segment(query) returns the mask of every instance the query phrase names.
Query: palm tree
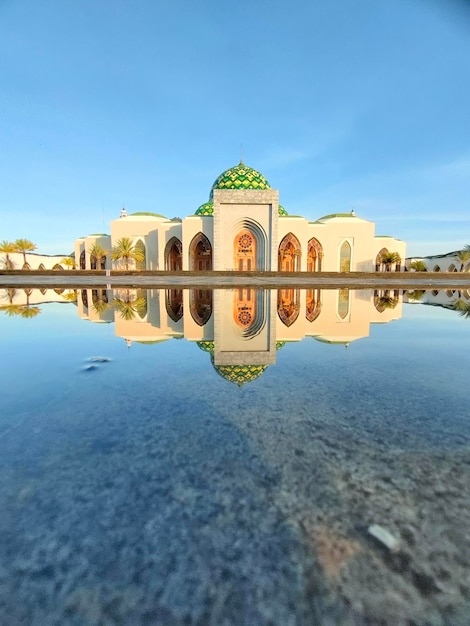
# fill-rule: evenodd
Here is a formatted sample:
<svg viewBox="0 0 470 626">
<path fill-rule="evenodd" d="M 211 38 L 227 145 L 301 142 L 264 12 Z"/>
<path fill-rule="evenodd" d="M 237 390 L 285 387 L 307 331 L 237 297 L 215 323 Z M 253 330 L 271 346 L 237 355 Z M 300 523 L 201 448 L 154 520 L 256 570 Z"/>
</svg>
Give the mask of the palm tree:
<svg viewBox="0 0 470 626">
<path fill-rule="evenodd" d="M 17 239 L 13 244 L 15 248 L 15 252 L 23 253 L 24 265 L 27 265 L 26 256 L 26 252 L 31 252 L 38 248 L 34 243 L 29 240 L 25 239 Z"/>
<path fill-rule="evenodd" d="M 399 254 L 396 252 L 385 252 L 381 255 L 380 259 L 382 264 L 385 265 L 385 271 L 391 271 L 391 268 L 392 264 L 400 262 L 401 259 Z"/>
<path fill-rule="evenodd" d="M 17 251 L 17 249 L 14 243 L 5 240 L 0 243 L 0 253 L 4 253 L 6 257 L 5 262 L 5 269 L 9 270 L 14 269 L 14 262 L 10 259 L 9 255 Z"/>
<path fill-rule="evenodd" d="M 106 257 L 109 252 L 108 250 L 102 247 L 99 243 L 95 242 L 92 246 L 88 251 L 89 252 L 92 269 L 105 269 L 106 261 Z"/>
<path fill-rule="evenodd" d="M 76 265 L 75 260 L 72 256 L 67 256 L 62 259 L 60 263 L 62 265 L 69 268 L 69 269 L 74 270 L 76 269 Z"/>
<path fill-rule="evenodd" d="M 422 272 L 423 271 L 427 271 L 427 267 L 424 261 L 420 260 L 415 260 L 410 264 L 410 268 L 416 271 Z"/>
<path fill-rule="evenodd" d="M 131 239 L 127 237 L 123 237 L 117 241 L 111 252 L 111 256 L 112 260 L 117 261 L 123 260 L 125 264 L 125 270 L 128 271 L 129 267 L 129 261 L 140 262 L 144 261 L 145 256 L 143 252 L 134 246 Z"/>
<path fill-rule="evenodd" d="M 470 260 L 470 246 L 466 246 L 465 248 L 457 252 L 455 255 L 461 264 L 460 272 L 461 271 L 463 271 L 465 263 Z"/>
</svg>

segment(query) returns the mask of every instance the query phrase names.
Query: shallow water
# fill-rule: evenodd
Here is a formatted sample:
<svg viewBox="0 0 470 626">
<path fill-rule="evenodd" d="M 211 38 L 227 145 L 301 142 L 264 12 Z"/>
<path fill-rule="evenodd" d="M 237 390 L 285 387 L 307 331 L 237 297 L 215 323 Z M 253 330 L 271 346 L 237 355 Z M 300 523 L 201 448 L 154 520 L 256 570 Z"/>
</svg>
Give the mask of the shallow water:
<svg viewBox="0 0 470 626">
<path fill-rule="evenodd" d="M 467 624 L 470 611 L 470 475 L 468 385 L 470 320 L 451 308 L 459 294 L 423 295 L 421 302 L 407 303 L 407 295 L 364 292 L 314 294 L 320 306 L 312 323 L 305 319 L 306 292 L 251 295 L 225 290 L 211 295 L 212 307 L 207 322 L 207 294 L 184 294 L 180 313 L 168 315 L 168 292 L 131 293 L 106 293 L 106 301 L 146 299 L 127 320 L 111 306 L 93 311 L 93 294 L 79 294 L 76 304 L 53 292 L 29 294 L 29 305 L 41 309 L 34 317 L 24 317 L 25 293 L 4 293 L 0 318 L 2 353 L 0 409 L 0 624 L 60 624 Z M 399 548 L 391 550 L 367 531 L 375 523 L 392 534 Z M 249 309 L 259 326 L 242 325 L 238 314 Z M 256 310 L 236 307 L 256 300 Z"/>
</svg>

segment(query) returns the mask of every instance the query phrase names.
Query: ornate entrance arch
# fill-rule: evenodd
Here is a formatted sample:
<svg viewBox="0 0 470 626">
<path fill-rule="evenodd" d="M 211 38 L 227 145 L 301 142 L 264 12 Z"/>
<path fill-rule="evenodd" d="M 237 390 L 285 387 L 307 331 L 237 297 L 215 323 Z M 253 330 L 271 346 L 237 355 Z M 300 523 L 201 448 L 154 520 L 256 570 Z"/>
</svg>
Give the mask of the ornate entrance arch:
<svg viewBox="0 0 470 626">
<path fill-rule="evenodd" d="M 301 253 L 301 247 L 297 238 L 292 233 L 288 233 L 282 240 L 279 246 L 278 253 L 278 271 L 287 272 L 300 271 Z"/>
<path fill-rule="evenodd" d="M 208 238 L 201 231 L 195 235 L 190 244 L 189 249 L 189 266 L 192 271 L 208 271 L 212 270 L 212 247 Z"/>
</svg>

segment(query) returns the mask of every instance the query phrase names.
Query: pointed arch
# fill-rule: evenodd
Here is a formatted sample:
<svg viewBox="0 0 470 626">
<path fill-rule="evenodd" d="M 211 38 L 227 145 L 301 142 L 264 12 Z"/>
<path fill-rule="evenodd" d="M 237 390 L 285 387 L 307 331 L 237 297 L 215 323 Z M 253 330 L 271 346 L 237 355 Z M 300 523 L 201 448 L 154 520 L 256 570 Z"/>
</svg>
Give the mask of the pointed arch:
<svg viewBox="0 0 470 626">
<path fill-rule="evenodd" d="M 312 238 L 308 241 L 307 262 L 307 271 L 312 272 L 320 272 L 322 268 L 323 249 L 321 244 L 316 238 Z"/>
<path fill-rule="evenodd" d="M 339 262 L 339 272 L 351 272 L 351 261 L 352 251 L 351 246 L 348 241 L 344 241 L 340 247 Z"/>
<path fill-rule="evenodd" d="M 439 265 L 435 265 L 435 266 L 432 271 L 435 272 L 440 272 L 441 270 L 441 269 Z"/>
<path fill-rule="evenodd" d="M 301 255 L 301 246 L 299 241 L 292 233 L 288 233 L 282 240 L 278 249 L 278 271 L 285 272 L 289 272 L 300 271 Z"/>
<path fill-rule="evenodd" d="M 141 271 L 146 270 L 146 246 L 140 237 L 134 245 L 134 248 L 136 252 L 138 252 L 142 254 L 142 260 L 136 261 L 135 264 L 136 270 Z"/>
<path fill-rule="evenodd" d="M 190 292 L 190 313 L 193 320 L 200 326 L 204 326 L 210 318 L 212 314 L 212 289 L 192 289 Z"/>
<path fill-rule="evenodd" d="M 182 242 L 176 237 L 172 237 L 167 243 L 165 247 L 164 256 L 164 266 L 166 271 L 181 271 L 182 269 L 183 258 L 182 253 Z"/>
<path fill-rule="evenodd" d="M 210 242 L 206 235 L 199 231 L 193 238 L 189 247 L 189 266 L 191 271 L 208 271 L 212 270 L 212 247 Z"/>
<path fill-rule="evenodd" d="M 82 250 L 80 254 L 79 261 L 79 268 L 82 270 L 86 269 L 86 255 L 85 250 Z"/>
<path fill-rule="evenodd" d="M 31 270 L 31 267 L 29 263 L 27 262 L 25 262 L 22 267 L 22 270 Z"/>
<path fill-rule="evenodd" d="M 452 263 L 449 267 L 447 271 L 450 272 L 456 272 L 458 271 L 455 265 Z"/>
<path fill-rule="evenodd" d="M 39 267 L 38 265 L 38 270 L 43 271 L 47 270 L 46 269 L 43 263 L 40 263 Z"/>
<path fill-rule="evenodd" d="M 388 254 L 389 252 L 387 248 L 383 247 L 378 253 L 376 257 L 375 264 L 375 270 L 380 272 L 383 268 L 383 256 Z"/>
<path fill-rule="evenodd" d="M 64 268 L 58 263 L 56 263 L 53 267 L 52 269 L 55 271 L 59 271 L 62 270 L 63 272 Z"/>
</svg>

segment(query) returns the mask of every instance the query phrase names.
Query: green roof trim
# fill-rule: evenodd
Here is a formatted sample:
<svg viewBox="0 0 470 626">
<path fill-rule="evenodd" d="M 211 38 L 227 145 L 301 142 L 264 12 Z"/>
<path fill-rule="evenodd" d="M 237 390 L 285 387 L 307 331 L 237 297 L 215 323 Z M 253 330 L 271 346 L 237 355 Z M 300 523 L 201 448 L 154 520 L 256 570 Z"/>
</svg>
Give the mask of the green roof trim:
<svg viewBox="0 0 470 626">
<path fill-rule="evenodd" d="M 151 212 L 135 212 L 129 215 L 132 216 L 147 216 L 159 218 L 164 219 L 168 219 L 163 215 Z"/>
<path fill-rule="evenodd" d="M 332 213 L 334 214 L 329 214 L 321 217 L 313 223 L 316 223 L 323 220 L 328 219 L 339 217 L 344 217 L 353 218 L 357 217 L 356 215 L 349 213 Z"/>
<path fill-rule="evenodd" d="M 89 237 L 94 236 L 110 236 L 109 234 L 105 233 L 96 233 L 88 235 Z"/>
</svg>

